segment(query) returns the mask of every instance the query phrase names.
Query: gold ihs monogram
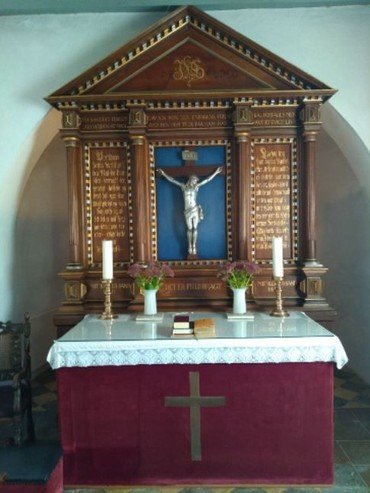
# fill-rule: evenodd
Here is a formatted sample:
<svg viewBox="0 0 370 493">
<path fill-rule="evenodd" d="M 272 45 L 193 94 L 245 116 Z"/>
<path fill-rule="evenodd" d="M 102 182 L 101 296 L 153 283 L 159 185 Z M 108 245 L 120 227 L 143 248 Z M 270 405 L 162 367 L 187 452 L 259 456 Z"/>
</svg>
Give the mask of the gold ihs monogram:
<svg viewBox="0 0 370 493">
<path fill-rule="evenodd" d="M 205 75 L 205 71 L 201 64 L 202 64 L 201 60 L 197 58 L 195 59 L 188 55 L 183 57 L 182 59 L 176 59 L 174 62 L 175 66 L 174 69 L 173 78 L 176 80 L 182 80 L 186 81 L 188 87 L 190 87 L 193 80 L 198 80 L 203 79 Z"/>
</svg>

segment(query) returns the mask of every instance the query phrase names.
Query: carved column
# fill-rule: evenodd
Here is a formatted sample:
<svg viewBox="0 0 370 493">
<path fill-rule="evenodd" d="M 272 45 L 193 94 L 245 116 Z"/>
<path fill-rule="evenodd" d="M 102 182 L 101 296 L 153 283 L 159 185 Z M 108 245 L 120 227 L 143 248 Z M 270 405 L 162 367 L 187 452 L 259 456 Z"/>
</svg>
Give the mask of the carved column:
<svg viewBox="0 0 370 493">
<path fill-rule="evenodd" d="M 147 261 L 152 259 L 151 246 L 150 203 L 150 174 L 148 152 L 148 144 L 145 132 L 146 128 L 147 118 L 144 107 L 135 105 L 130 108 L 129 123 L 129 132 L 131 141 L 132 163 L 133 218 L 134 224 L 134 255 L 135 261 Z"/>
<path fill-rule="evenodd" d="M 78 270 L 83 268 L 84 251 L 83 232 L 83 201 L 82 196 L 83 178 L 83 174 L 81 141 L 78 134 L 79 118 L 77 112 L 73 111 L 63 113 L 63 123 L 62 138 L 66 146 L 67 162 L 68 186 L 69 222 L 69 262 L 67 266 L 67 270 Z"/>
<path fill-rule="evenodd" d="M 316 100 L 307 100 L 301 114 L 304 128 L 303 134 L 305 163 L 304 172 L 304 220 L 306 241 L 304 255 L 304 265 L 309 266 L 315 266 L 320 265 L 317 260 L 316 241 L 316 209 L 315 186 L 316 150 L 316 139 L 321 126 L 320 115 L 320 103 Z"/>
<path fill-rule="evenodd" d="M 251 102 L 247 103 L 235 103 L 236 108 L 233 115 L 234 126 L 235 130 L 236 160 L 236 200 L 238 211 L 237 229 L 238 235 L 236 249 L 236 258 L 243 259 L 252 260 L 252 246 L 249 238 L 251 230 L 250 219 L 251 215 L 250 206 L 250 188 L 248 184 L 250 181 L 250 140 L 251 128 L 253 124 L 252 117 Z"/>
<path fill-rule="evenodd" d="M 304 107 L 301 113 L 303 124 L 304 157 L 303 196 L 303 216 L 305 235 L 305 242 L 303 254 L 303 266 L 302 268 L 303 278 L 300 285 L 301 289 L 304 294 L 304 305 L 307 306 L 324 308 L 328 306 L 326 301 L 322 294 L 323 286 L 321 278 L 328 270 L 317 261 L 316 236 L 316 206 L 315 189 L 316 147 L 316 139 L 321 126 L 320 115 L 321 100 L 315 99 L 308 99 L 304 101 Z"/>
</svg>

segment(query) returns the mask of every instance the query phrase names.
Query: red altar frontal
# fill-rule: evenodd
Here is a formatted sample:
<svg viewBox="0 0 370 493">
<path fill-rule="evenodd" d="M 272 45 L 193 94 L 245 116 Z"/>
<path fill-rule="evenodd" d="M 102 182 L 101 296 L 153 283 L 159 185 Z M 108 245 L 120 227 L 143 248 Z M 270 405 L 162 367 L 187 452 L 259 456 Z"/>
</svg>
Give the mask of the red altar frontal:
<svg viewBox="0 0 370 493">
<path fill-rule="evenodd" d="M 303 363 L 299 364 L 164 365 L 118 367 L 63 368 L 58 370 L 59 417 L 64 458 L 65 484 L 252 484 L 331 484 L 333 479 L 333 384 L 331 363 Z"/>
<path fill-rule="evenodd" d="M 133 315 L 120 315 L 114 321 L 103 321 L 97 316 L 89 316 L 53 344 L 47 359 L 57 373 L 60 431 L 64 462 L 64 485 L 82 485 L 265 484 L 331 484 L 333 479 L 333 362 L 340 368 L 347 362 L 347 356 L 338 338 L 302 313 L 292 313 L 289 318 L 277 319 L 258 312 L 248 320 L 230 321 L 223 314 L 191 313 L 191 319 L 213 315 L 216 337 L 208 338 L 175 339 L 171 337 L 173 313 L 166 313 L 161 322 L 138 322 Z"/>
</svg>

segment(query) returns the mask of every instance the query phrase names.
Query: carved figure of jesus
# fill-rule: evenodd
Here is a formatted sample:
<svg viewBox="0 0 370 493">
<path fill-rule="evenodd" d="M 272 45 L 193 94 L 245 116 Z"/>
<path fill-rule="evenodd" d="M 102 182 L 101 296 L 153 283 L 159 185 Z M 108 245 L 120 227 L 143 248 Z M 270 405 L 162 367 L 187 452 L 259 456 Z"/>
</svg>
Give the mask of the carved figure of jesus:
<svg viewBox="0 0 370 493">
<path fill-rule="evenodd" d="M 187 229 L 188 249 L 188 253 L 194 255 L 198 254 L 197 253 L 198 224 L 204 217 L 201 206 L 197 202 L 197 195 L 200 187 L 208 183 L 217 175 L 223 172 L 223 167 L 218 167 L 215 172 L 205 179 L 199 182 L 199 178 L 195 175 L 190 176 L 186 183 L 179 182 L 172 177 L 166 174 L 164 170 L 159 168 L 157 169 L 157 173 L 165 178 L 170 182 L 180 187 L 182 191 L 184 200 L 184 213 Z"/>
</svg>

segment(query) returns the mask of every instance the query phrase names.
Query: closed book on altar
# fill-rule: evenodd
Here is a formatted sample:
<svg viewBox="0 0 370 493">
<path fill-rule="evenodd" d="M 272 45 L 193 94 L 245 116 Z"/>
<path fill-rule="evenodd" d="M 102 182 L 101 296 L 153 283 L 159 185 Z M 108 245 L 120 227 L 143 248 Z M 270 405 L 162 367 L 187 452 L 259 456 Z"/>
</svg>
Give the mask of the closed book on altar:
<svg viewBox="0 0 370 493">
<path fill-rule="evenodd" d="M 199 319 L 194 321 L 194 333 L 196 337 L 214 337 L 216 336 L 215 325 L 214 320 L 211 318 L 202 318 L 204 319 Z"/>
<path fill-rule="evenodd" d="M 173 334 L 172 333 L 171 338 L 176 339 L 195 339 L 194 333 L 190 333 L 192 334 Z"/>
<path fill-rule="evenodd" d="M 185 315 L 175 315 L 173 325 L 174 329 L 189 329 L 190 327 L 190 323 L 189 316 Z"/>
<path fill-rule="evenodd" d="M 187 328 L 174 328 L 172 332 L 172 335 L 177 335 L 192 334 L 194 333 L 193 328 L 189 327 Z"/>
</svg>

